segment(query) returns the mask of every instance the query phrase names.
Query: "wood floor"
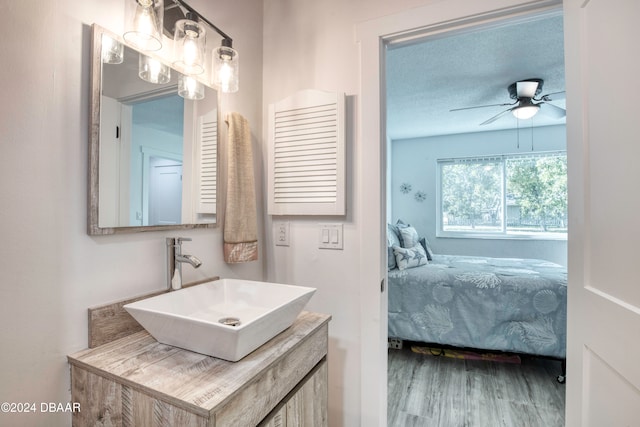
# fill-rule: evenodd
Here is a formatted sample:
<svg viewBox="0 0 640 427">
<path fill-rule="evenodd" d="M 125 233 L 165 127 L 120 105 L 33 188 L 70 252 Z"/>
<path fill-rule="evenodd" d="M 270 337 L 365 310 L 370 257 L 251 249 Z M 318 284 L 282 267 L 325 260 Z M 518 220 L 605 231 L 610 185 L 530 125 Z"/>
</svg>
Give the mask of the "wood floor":
<svg viewBox="0 0 640 427">
<path fill-rule="evenodd" d="M 440 427 L 564 427 L 565 386 L 555 380 L 561 369 L 560 362 L 535 358 L 523 358 L 522 364 L 515 364 L 455 359 L 444 357 L 435 357 L 411 352 L 410 348 L 406 347 L 401 350 L 390 349 L 388 369 L 388 427 L 408 427 L 417 426 Z"/>
</svg>

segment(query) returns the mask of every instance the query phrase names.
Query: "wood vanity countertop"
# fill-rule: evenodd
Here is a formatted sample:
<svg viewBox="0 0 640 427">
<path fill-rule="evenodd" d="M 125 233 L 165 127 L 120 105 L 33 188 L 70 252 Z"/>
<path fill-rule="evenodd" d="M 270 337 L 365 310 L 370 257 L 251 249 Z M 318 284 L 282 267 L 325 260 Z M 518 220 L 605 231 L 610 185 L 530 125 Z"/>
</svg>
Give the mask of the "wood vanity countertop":
<svg viewBox="0 0 640 427">
<path fill-rule="evenodd" d="M 289 377 L 294 377 L 299 373 L 286 371 L 288 366 L 299 366 L 301 360 L 305 364 L 312 364 L 311 368 L 326 356 L 329 315 L 309 312 L 302 312 L 293 325 L 238 362 L 230 362 L 157 342 L 148 332 L 142 331 L 97 347 L 80 351 L 68 356 L 69 364 L 138 390 L 148 395 L 204 417 L 209 418 L 235 398 L 244 399 L 241 395 L 251 384 L 260 389 L 260 382 L 278 380 L 287 381 Z M 272 372 L 265 374 L 271 368 Z"/>
</svg>

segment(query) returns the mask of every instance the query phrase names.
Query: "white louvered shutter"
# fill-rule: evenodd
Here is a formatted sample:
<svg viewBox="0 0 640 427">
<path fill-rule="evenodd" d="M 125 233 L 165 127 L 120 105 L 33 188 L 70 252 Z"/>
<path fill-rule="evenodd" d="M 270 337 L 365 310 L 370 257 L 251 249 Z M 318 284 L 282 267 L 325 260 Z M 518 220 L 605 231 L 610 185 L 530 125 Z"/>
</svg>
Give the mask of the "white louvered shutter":
<svg viewBox="0 0 640 427">
<path fill-rule="evenodd" d="M 269 200 L 268 213 L 272 215 L 345 215 L 345 98 L 344 94 L 312 90 L 299 91 L 292 96 L 269 106 Z"/>
<path fill-rule="evenodd" d="M 215 110 L 199 118 L 199 141 L 200 145 L 199 156 L 199 185 L 197 211 L 198 214 L 216 214 L 217 178 L 217 132 L 218 128 L 217 111 Z"/>
</svg>

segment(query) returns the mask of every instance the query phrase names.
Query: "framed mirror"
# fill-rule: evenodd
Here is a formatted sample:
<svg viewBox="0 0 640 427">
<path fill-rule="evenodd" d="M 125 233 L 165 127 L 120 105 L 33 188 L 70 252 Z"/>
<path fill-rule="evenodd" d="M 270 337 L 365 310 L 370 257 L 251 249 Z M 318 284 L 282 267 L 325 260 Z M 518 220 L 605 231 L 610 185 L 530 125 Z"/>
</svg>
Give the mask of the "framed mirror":
<svg viewBox="0 0 640 427">
<path fill-rule="evenodd" d="M 139 51 L 125 44 L 120 37 L 94 24 L 92 30 L 90 126 L 88 218 L 88 234 L 93 235 L 216 226 L 216 215 L 218 124 L 218 96 L 215 90 L 172 69 L 161 57 Z"/>
</svg>

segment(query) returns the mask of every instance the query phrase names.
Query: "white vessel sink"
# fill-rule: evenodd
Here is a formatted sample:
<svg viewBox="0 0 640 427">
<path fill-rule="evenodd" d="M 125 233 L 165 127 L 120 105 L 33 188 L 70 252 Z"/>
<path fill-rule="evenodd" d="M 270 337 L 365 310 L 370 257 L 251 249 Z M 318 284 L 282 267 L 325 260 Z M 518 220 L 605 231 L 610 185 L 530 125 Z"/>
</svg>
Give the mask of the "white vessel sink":
<svg viewBox="0 0 640 427">
<path fill-rule="evenodd" d="M 221 279 L 128 304 L 123 307 L 159 342 L 234 362 L 239 360 L 293 324 L 298 315 L 315 292 L 316 288 L 234 279 Z"/>
</svg>

